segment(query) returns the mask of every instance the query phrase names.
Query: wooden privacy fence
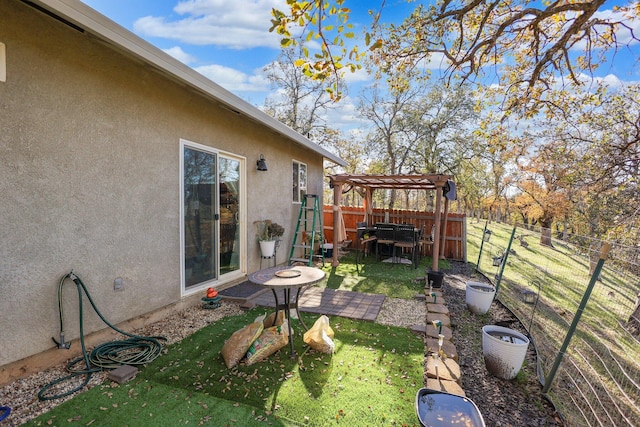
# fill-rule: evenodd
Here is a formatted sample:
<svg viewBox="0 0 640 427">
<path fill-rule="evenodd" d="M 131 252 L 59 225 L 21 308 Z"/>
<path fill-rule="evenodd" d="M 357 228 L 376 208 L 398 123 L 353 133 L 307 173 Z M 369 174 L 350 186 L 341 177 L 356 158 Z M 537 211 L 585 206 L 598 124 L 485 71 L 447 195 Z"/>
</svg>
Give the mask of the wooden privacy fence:
<svg viewBox="0 0 640 427">
<path fill-rule="evenodd" d="M 445 247 L 441 250 L 441 254 L 444 258 L 453 260 L 466 261 L 467 257 L 466 250 L 466 227 L 464 214 L 448 213 L 447 218 Z M 370 225 L 381 222 L 413 224 L 417 228 L 421 228 L 424 224 L 426 233 L 430 233 L 435 221 L 434 212 L 423 212 L 411 210 L 394 210 L 373 208 L 373 220 Z M 347 234 L 347 240 L 351 241 L 351 249 L 355 245 L 357 222 L 361 222 L 364 217 L 364 207 L 341 207 L 342 214 Z M 323 210 L 323 221 L 324 237 L 327 242 L 333 242 L 333 210 L 331 205 L 324 205 Z"/>
</svg>

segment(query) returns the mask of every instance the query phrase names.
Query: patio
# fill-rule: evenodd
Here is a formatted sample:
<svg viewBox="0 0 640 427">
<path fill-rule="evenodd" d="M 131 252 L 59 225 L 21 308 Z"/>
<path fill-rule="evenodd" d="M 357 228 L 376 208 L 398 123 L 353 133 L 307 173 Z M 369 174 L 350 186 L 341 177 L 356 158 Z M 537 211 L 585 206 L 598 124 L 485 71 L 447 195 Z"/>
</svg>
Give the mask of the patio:
<svg viewBox="0 0 640 427">
<path fill-rule="evenodd" d="M 303 292 L 298 303 L 299 311 L 307 313 L 333 315 L 348 318 L 363 320 L 375 321 L 381 309 L 386 295 L 364 293 L 311 286 Z M 261 289 L 248 282 L 244 282 L 236 286 L 220 292 L 223 299 L 238 300 L 248 303 L 250 306 L 275 307 L 275 302 L 272 292 L 268 289 Z M 278 295 L 279 300 L 284 300 L 284 295 Z"/>
</svg>

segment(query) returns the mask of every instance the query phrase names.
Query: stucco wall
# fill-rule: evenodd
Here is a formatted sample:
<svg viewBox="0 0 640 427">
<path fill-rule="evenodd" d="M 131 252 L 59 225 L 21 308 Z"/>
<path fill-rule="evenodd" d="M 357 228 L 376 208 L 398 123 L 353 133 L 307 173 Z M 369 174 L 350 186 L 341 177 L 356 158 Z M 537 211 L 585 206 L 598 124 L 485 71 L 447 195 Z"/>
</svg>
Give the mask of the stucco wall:
<svg viewBox="0 0 640 427">
<path fill-rule="evenodd" d="M 0 289 L 0 366 L 53 347 L 51 337 L 59 335 L 56 288 L 61 277 L 72 269 L 84 280 L 101 312 L 114 324 L 180 300 L 181 296 L 180 277 L 180 138 L 247 157 L 247 269 L 250 273 L 260 265 L 252 221 L 267 217 L 288 225 L 284 246 L 289 246 L 299 206 L 291 203 L 291 158 L 308 163 L 310 190 L 322 195 L 322 160 L 320 156 L 169 80 L 150 67 L 130 59 L 101 42 L 14 0 L 0 0 L 0 41 L 6 45 L 7 79 L 0 83 Z M 68 338 L 78 338 L 77 290 L 70 283 L 65 286 L 65 331 Z M 105 327 L 85 302 L 85 334 Z M 262 152 L 270 167 L 268 172 L 256 172 L 255 161 Z M 125 291 L 114 291 L 113 282 L 116 277 L 124 278 Z M 286 254 L 281 254 L 278 261 L 285 262 Z"/>
</svg>

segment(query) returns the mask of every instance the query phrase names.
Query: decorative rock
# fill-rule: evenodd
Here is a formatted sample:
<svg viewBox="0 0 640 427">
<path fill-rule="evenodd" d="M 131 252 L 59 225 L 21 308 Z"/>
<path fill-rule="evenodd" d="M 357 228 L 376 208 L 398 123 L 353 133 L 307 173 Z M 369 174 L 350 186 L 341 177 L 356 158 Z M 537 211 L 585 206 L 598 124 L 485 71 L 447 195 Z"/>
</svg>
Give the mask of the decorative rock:
<svg viewBox="0 0 640 427">
<path fill-rule="evenodd" d="M 429 378 L 439 378 L 443 380 L 454 381 L 460 383 L 461 374 L 459 365 L 452 359 L 439 357 L 436 364 L 436 357 L 432 356 L 428 356 L 426 359 L 426 373 Z"/>
<path fill-rule="evenodd" d="M 437 390 L 461 396 L 466 397 L 465 391 L 461 388 L 459 384 L 454 381 L 439 380 L 432 378 L 428 378 L 427 381 L 426 387 L 433 390 Z"/>
</svg>

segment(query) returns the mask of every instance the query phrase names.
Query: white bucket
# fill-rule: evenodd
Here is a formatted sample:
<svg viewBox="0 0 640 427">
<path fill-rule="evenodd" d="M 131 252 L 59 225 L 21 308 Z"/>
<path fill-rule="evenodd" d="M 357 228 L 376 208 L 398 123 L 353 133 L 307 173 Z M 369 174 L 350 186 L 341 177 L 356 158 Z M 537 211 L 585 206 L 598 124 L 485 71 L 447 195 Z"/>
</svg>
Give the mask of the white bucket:
<svg viewBox="0 0 640 427">
<path fill-rule="evenodd" d="M 492 374 L 500 378 L 509 380 L 515 378 L 520 370 L 524 361 L 529 343 L 529 339 L 524 335 L 517 331 L 507 328 L 494 325 L 487 325 L 482 328 L 482 334 L 483 354 L 487 370 Z"/>
<path fill-rule="evenodd" d="M 494 286 L 490 284 L 478 282 L 467 282 L 466 287 L 466 303 L 471 312 L 478 314 L 483 314 L 487 313 L 495 296 L 496 290 Z"/>
</svg>

